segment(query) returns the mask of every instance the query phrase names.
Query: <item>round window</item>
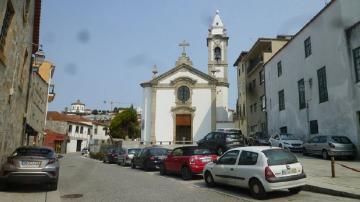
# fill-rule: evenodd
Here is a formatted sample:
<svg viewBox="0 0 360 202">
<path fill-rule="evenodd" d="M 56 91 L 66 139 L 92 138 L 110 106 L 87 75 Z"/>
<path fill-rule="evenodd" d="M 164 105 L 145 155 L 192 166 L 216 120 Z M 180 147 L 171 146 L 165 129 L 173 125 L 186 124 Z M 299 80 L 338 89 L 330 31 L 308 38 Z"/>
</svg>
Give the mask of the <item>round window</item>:
<svg viewBox="0 0 360 202">
<path fill-rule="evenodd" d="M 177 95 L 179 100 L 184 103 L 185 102 L 189 99 L 190 95 L 190 91 L 188 87 L 186 86 L 182 86 L 178 88 Z"/>
</svg>

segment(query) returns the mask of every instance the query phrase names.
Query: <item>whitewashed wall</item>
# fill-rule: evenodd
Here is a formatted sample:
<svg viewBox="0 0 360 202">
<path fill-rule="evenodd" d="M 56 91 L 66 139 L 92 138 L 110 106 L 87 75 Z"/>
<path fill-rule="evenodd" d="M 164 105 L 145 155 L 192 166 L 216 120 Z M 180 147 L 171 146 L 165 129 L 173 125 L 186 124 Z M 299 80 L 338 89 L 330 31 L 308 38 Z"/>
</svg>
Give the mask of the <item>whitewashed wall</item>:
<svg viewBox="0 0 360 202">
<path fill-rule="evenodd" d="M 143 90 L 143 109 L 142 114 L 141 133 L 141 140 L 147 142 L 151 141 L 150 140 L 151 130 L 151 120 L 152 108 L 151 110 L 152 102 L 152 92 L 151 87 L 145 87 Z"/>
<path fill-rule="evenodd" d="M 319 134 L 346 135 L 354 142 L 358 144 L 358 140 L 360 132 L 358 128 L 358 121 L 356 118 L 356 111 L 360 110 L 359 101 L 359 97 L 353 97 L 360 92 L 359 84 L 355 84 L 354 76 L 354 68 L 351 64 L 351 58 L 347 49 L 345 29 L 349 27 L 360 20 L 360 1 L 356 0 L 339 0 L 332 5 L 316 19 L 269 62 L 265 68 L 268 121 L 268 125 L 269 133 L 278 132 L 280 127 L 287 126 L 289 132 L 302 136 L 306 140 L 309 136 L 307 114 L 310 120 L 318 120 Z M 317 70 L 324 66 L 326 66 L 326 75 L 329 101 L 319 104 L 319 96 Z M 298 89 L 298 80 L 305 79 L 305 89 L 306 99 L 309 103 L 309 111 L 306 109 L 299 110 Z M 304 53 L 304 40 L 310 36 L 311 38 L 312 55 L 305 59 Z M 285 92 L 285 110 L 279 112 L 278 105 L 278 92 L 283 89 Z M 282 76 L 278 78 L 277 71 L 277 63 L 282 60 Z M 310 87 L 309 79 L 313 79 Z"/>
<path fill-rule="evenodd" d="M 211 131 L 211 89 L 193 89 L 192 106 L 196 108 L 195 115 L 193 119 L 193 140 L 196 141 L 202 139 L 205 135 Z"/>
<path fill-rule="evenodd" d="M 175 106 L 175 94 L 173 89 L 158 89 L 156 93 L 156 100 L 155 129 L 156 141 L 173 141 L 173 118 L 171 110 L 171 106 Z"/>
</svg>

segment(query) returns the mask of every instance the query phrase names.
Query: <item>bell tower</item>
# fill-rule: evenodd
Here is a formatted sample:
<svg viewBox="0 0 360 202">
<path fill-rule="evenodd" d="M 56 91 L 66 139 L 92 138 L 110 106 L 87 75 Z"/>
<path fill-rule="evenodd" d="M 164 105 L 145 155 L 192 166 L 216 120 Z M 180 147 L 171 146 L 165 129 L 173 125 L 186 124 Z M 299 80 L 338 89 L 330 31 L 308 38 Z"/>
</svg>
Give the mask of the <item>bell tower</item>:
<svg viewBox="0 0 360 202">
<path fill-rule="evenodd" d="M 217 10 L 209 29 L 207 40 L 208 54 L 208 74 L 214 77 L 218 80 L 218 84 L 216 88 L 216 116 L 217 121 L 228 121 L 228 90 L 229 86 L 228 79 L 228 63 L 227 58 L 228 38 L 226 33 L 226 29 L 221 19 L 219 14 L 219 10 Z"/>
</svg>

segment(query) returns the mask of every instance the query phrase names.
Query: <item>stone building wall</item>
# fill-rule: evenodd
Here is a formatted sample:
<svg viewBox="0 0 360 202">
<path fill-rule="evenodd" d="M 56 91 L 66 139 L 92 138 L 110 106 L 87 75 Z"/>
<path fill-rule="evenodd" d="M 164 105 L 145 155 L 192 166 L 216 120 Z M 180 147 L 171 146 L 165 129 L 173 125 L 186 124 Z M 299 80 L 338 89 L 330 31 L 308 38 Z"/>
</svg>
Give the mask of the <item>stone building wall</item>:
<svg viewBox="0 0 360 202">
<path fill-rule="evenodd" d="M 8 155 L 16 148 L 22 144 L 23 121 L 25 110 L 27 92 L 32 50 L 31 42 L 33 41 L 34 8 L 35 4 L 34 0 L 27 1 L 23 0 L 0 0 L 0 29 L 2 29 L 4 24 L 5 14 L 9 4 L 12 4 L 13 12 L 7 31 L 3 50 L 0 51 L 0 164 L 2 164 Z"/>
</svg>

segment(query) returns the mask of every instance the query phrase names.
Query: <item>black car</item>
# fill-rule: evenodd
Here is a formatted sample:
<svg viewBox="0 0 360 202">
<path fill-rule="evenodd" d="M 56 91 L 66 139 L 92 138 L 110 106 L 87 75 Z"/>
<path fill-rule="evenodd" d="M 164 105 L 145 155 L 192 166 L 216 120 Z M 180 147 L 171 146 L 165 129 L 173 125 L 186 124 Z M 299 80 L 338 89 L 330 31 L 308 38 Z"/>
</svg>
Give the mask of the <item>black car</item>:
<svg viewBox="0 0 360 202">
<path fill-rule="evenodd" d="M 145 170 L 156 169 L 158 169 L 160 165 L 170 152 L 172 150 L 160 147 L 145 147 L 138 153 L 133 157 L 131 164 L 131 168 L 135 169 L 135 168 L 139 167 Z"/>
<path fill-rule="evenodd" d="M 248 139 L 249 145 L 256 146 L 269 146 L 270 144 L 269 139 L 270 137 L 263 133 L 260 132 L 256 132 L 258 133 L 255 133 L 249 136 Z"/>
<path fill-rule="evenodd" d="M 237 132 L 236 132 L 215 131 L 217 132 L 213 132 L 209 133 L 202 139 L 197 142 L 198 146 L 202 148 L 206 148 L 219 155 L 223 154 L 226 151 L 232 148 L 238 147 L 246 145 L 246 141 L 244 136 L 242 135 L 241 131 Z"/>
<path fill-rule="evenodd" d="M 123 153 L 123 149 L 119 148 L 109 148 L 105 154 L 105 156 L 103 162 L 106 163 L 110 163 L 110 164 L 114 163 L 118 163 L 118 159 L 119 155 L 121 155 Z"/>
</svg>

